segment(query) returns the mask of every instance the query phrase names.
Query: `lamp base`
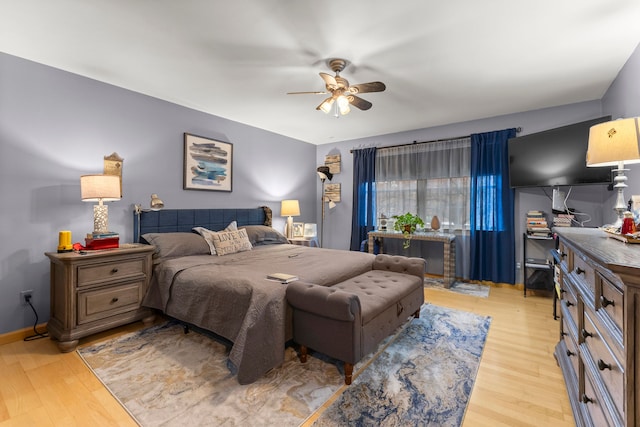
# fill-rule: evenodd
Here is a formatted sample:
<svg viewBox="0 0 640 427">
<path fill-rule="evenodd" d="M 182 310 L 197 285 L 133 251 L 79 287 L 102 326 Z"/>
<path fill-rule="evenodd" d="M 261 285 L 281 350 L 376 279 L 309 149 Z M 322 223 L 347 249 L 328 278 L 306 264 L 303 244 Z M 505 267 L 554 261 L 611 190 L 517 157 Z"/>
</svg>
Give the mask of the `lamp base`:
<svg viewBox="0 0 640 427">
<path fill-rule="evenodd" d="M 108 233 L 108 206 L 103 204 L 94 205 L 94 229 L 93 234 L 101 234 Z"/>
<path fill-rule="evenodd" d="M 292 239 L 293 237 L 293 220 L 292 216 L 288 216 L 286 226 L 286 235 L 287 239 Z"/>
</svg>

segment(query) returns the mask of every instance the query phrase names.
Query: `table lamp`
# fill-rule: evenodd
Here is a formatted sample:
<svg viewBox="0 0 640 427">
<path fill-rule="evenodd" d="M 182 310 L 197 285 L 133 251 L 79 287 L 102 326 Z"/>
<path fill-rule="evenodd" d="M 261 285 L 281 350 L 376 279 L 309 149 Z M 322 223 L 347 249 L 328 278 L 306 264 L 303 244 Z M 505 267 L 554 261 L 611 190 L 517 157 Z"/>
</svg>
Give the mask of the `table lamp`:
<svg viewBox="0 0 640 427">
<path fill-rule="evenodd" d="M 618 217 L 614 226 L 621 227 L 624 213 L 627 209 L 627 205 L 624 199 L 624 189 L 626 185 L 627 178 L 624 174 L 624 164 L 640 163 L 640 130 L 638 118 L 629 118 L 606 122 L 595 125 L 590 128 L 588 146 L 586 157 L 586 166 L 591 167 L 618 166 L 612 170 L 618 173 L 614 179 L 614 186 L 617 190 L 617 198 L 614 208 Z"/>
<path fill-rule="evenodd" d="M 116 175 L 85 175 L 81 176 L 81 199 L 86 202 L 99 202 L 94 207 L 94 226 L 93 235 L 108 233 L 108 206 L 103 204 L 104 202 L 120 200 L 121 196 L 120 189 L 120 178 Z"/>
<path fill-rule="evenodd" d="M 300 216 L 299 200 L 283 200 L 281 203 L 281 216 L 287 216 L 286 233 L 286 237 L 289 239 L 293 238 L 293 216 Z"/>
</svg>

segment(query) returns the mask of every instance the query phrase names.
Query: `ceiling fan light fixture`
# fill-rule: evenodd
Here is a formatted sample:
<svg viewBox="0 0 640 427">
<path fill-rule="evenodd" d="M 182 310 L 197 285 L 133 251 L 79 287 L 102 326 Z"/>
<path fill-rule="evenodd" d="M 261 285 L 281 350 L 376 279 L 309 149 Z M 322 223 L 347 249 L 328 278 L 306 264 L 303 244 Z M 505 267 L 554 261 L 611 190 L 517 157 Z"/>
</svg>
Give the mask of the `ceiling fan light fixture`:
<svg viewBox="0 0 640 427">
<path fill-rule="evenodd" d="M 341 115 L 345 115 L 349 113 L 350 112 L 349 101 L 347 97 L 343 95 L 342 95 L 337 98 L 337 104 L 339 111 Z"/>
<path fill-rule="evenodd" d="M 334 97 L 330 97 L 326 99 L 316 108 L 327 114 L 331 112 L 331 108 L 334 102 Z"/>
</svg>

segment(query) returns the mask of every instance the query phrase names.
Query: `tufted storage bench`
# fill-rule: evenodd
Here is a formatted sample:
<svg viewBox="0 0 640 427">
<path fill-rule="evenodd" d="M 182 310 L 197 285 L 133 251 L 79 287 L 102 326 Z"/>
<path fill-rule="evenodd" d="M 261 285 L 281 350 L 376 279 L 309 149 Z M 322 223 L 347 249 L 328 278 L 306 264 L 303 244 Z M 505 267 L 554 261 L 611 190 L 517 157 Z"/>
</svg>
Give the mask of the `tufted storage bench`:
<svg viewBox="0 0 640 427">
<path fill-rule="evenodd" d="M 420 308 L 424 301 L 424 292 L 423 287 L 425 264 L 425 259 L 381 254 L 374 259 L 372 270 L 329 287 L 303 282 L 293 282 L 288 285 L 286 295 L 293 312 L 293 340 L 300 345 L 300 360 L 306 362 L 308 347 L 344 362 L 345 376 L 345 383 L 350 385 L 352 378 L 353 366 L 364 356 L 377 348 L 378 344 L 411 316 L 419 317 Z"/>
</svg>

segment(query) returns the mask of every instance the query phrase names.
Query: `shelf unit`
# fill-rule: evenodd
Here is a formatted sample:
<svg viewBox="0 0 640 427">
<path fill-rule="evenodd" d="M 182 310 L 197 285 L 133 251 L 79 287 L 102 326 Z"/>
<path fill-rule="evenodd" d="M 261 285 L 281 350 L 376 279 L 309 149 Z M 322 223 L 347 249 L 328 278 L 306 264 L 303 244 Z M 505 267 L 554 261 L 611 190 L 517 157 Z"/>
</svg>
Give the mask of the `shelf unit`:
<svg viewBox="0 0 640 427">
<path fill-rule="evenodd" d="M 550 235 L 549 237 L 535 236 L 523 233 L 523 271 L 524 295 L 526 298 L 527 289 L 546 290 L 553 290 L 553 266 L 552 261 L 547 258 L 547 255 L 554 246 L 554 239 Z M 539 248 L 536 255 L 545 257 L 536 257 L 531 255 L 531 250 L 530 245 L 534 245 L 535 242 Z"/>
</svg>

